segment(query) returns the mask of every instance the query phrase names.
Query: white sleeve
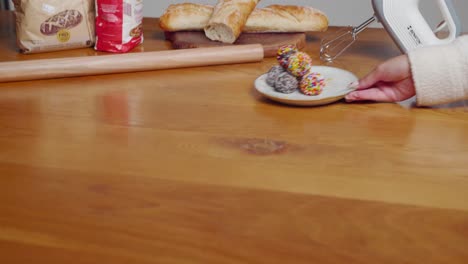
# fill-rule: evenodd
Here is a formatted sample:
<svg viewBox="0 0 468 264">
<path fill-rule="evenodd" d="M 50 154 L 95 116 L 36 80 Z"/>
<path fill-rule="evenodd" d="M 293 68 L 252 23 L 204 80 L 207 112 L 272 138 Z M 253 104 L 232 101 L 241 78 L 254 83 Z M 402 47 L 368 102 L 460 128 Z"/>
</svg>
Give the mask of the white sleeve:
<svg viewBox="0 0 468 264">
<path fill-rule="evenodd" d="M 441 46 L 434 46 L 417 49 L 408 53 L 411 66 L 412 74 L 416 90 L 417 104 L 421 106 L 428 106 L 449 103 L 460 100 L 468 99 L 468 36 L 462 36 L 450 44 Z"/>
</svg>

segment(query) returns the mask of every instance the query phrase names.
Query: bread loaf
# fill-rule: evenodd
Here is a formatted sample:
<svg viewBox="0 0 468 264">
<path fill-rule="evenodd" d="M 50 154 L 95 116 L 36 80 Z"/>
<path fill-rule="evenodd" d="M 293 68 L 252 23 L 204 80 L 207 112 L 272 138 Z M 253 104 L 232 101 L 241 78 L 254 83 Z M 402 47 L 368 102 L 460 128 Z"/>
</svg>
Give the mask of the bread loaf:
<svg viewBox="0 0 468 264">
<path fill-rule="evenodd" d="M 220 41 L 224 43 L 234 43 L 241 33 L 246 23 L 248 18 L 260 0 L 219 0 L 207 24 L 204 29 L 206 36 L 210 39 L 216 41 Z"/>
<path fill-rule="evenodd" d="M 244 29 L 245 32 L 315 32 L 326 31 L 328 28 L 328 18 L 324 13 L 311 7 L 306 7 L 287 5 L 272 5 L 265 8 L 255 10 L 250 16 Z"/>
<path fill-rule="evenodd" d="M 286 5 L 273 5 L 265 8 L 255 9 L 249 17 L 243 29 L 244 33 L 284 32 L 303 32 L 326 31 L 328 27 L 328 17 L 321 11 L 311 7 L 307 7 Z M 214 8 L 208 5 L 186 3 L 170 5 L 160 19 L 160 25 L 163 30 L 168 31 L 199 31 L 204 29 L 208 23 Z"/>
<path fill-rule="evenodd" d="M 41 24 L 40 29 L 41 33 L 48 36 L 56 34 L 59 30 L 72 28 L 78 25 L 82 22 L 83 16 L 79 11 L 75 10 L 65 10 L 49 18 Z"/>
<path fill-rule="evenodd" d="M 165 31 L 199 31 L 204 29 L 208 22 L 213 12 L 214 8 L 208 5 L 187 3 L 181 4 L 173 4 L 168 7 L 164 13 L 160 18 L 159 23 L 161 28 Z"/>
</svg>

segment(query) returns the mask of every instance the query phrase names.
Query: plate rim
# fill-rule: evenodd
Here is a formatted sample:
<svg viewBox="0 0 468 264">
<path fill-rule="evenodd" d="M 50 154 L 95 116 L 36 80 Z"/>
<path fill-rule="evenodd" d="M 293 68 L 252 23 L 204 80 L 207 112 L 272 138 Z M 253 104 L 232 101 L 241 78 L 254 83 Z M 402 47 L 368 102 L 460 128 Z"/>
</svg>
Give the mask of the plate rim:
<svg viewBox="0 0 468 264">
<path fill-rule="evenodd" d="M 255 89 L 263 96 L 271 100 L 282 103 L 287 104 L 304 106 L 315 105 L 323 105 L 332 103 L 340 100 L 346 96 L 346 95 L 351 92 L 355 89 L 344 89 L 341 94 L 339 94 L 336 96 L 322 98 L 318 98 L 313 96 L 309 96 L 305 95 L 301 98 L 289 98 L 287 97 L 293 94 L 286 94 L 280 93 L 275 91 L 274 88 L 268 85 L 265 80 L 268 73 L 264 73 L 256 78 L 255 83 Z M 312 66 L 312 69 L 325 68 L 342 71 L 347 73 L 351 75 L 356 81 L 359 78 L 353 73 L 347 70 L 335 67 L 318 65 L 319 66 Z M 275 93 L 273 94 L 267 93 L 262 90 L 260 86 L 267 87 L 271 89 Z M 259 85 L 261 81 L 262 85 Z M 279 96 L 275 96 L 276 93 Z"/>
</svg>

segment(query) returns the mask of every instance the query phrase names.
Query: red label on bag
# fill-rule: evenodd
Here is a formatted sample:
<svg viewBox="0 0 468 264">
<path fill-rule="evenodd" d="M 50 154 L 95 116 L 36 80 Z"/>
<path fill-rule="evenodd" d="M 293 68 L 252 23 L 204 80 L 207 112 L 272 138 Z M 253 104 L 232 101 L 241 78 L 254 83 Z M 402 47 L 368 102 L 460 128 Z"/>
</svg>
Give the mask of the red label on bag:
<svg viewBox="0 0 468 264">
<path fill-rule="evenodd" d="M 143 0 L 96 0 L 96 42 L 95 49 L 100 51 L 115 52 L 128 52 L 143 42 L 142 20 L 143 20 Z"/>
</svg>

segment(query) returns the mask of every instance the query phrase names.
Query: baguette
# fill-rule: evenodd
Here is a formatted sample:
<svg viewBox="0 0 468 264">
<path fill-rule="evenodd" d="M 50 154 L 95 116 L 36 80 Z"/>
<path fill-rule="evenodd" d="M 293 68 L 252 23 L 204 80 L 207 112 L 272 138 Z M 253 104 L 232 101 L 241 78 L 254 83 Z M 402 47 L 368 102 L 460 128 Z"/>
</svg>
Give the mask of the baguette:
<svg viewBox="0 0 468 264">
<path fill-rule="evenodd" d="M 160 27 L 165 31 L 175 32 L 176 31 L 202 31 L 207 24 L 213 12 L 214 8 L 208 5 L 187 3 L 183 3 L 181 4 L 173 4 L 168 7 L 164 13 L 160 18 L 159 23 Z"/>
<path fill-rule="evenodd" d="M 255 9 L 248 19 L 243 29 L 242 33 L 255 33 L 278 32 L 282 33 L 295 32 L 312 32 L 317 31 L 319 32 L 328 30 L 328 17 L 321 11 L 311 7 L 307 7 L 288 5 L 272 5 L 265 8 Z M 178 4 L 170 5 L 160 19 L 160 27 L 165 31 L 201 31 L 206 27 L 214 9 L 212 6 L 199 4 L 183 3 L 185 4 Z"/>
<path fill-rule="evenodd" d="M 206 36 L 210 39 L 216 41 L 220 41 L 224 43 L 234 43 L 242 32 L 247 20 L 260 0 L 219 0 L 207 24 L 204 29 Z"/>
<path fill-rule="evenodd" d="M 305 7 L 289 5 L 272 5 L 265 8 L 256 10 L 249 18 L 245 27 L 245 32 L 310 32 L 314 31 L 317 32 L 326 31 L 328 28 L 328 18 L 324 13 L 311 7 Z"/>
</svg>

